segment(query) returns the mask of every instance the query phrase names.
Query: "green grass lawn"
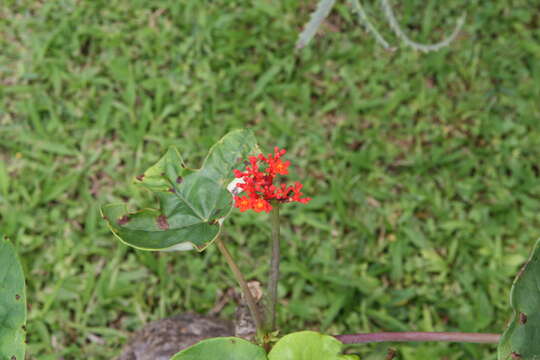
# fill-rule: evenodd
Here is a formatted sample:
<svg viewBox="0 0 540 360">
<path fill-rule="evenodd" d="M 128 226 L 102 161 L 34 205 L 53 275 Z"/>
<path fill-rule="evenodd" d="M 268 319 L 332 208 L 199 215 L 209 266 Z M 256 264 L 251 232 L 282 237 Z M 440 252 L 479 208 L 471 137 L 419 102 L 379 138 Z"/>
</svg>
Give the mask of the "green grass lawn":
<svg viewBox="0 0 540 360">
<path fill-rule="evenodd" d="M 408 34 L 418 41 L 433 42 L 448 34 L 464 9 L 469 15 L 458 41 L 440 52 L 425 54 L 403 47 L 393 53 L 382 50 L 358 23 L 342 0 L 311 45 L 296 55 L 293 50 L 296 38 L 316 1 L 162 0 L 22 1 L 4 0 L 0 6 L 0 229 L 14 240 L 22 258 L 27 278 L 29 309 L 28 338 L 30 359 L 112 359 L 131 332 L 151 320 L 187 310 L 208 312 L 221 292 L 236 284 L 214 246 L 202 253 L 145 253 L 126 248 L 114 239 L 99 216 L 99 205 L 121 199 L 141 206 L 154 200 L 131 185 L 131 179 L 152 164 L 170 144 L 178 146 L 191 166 L 197 167 L 211 144 L 233 128 L 253 128 L 263 148 L 285 147 L 295 166 L 292 177 L 302 181 L 312 202 L 305 206 L 290 206 L 284 209 L 283 278 L 279 289 L 283 304 L 278 315 L 284 332 L 307 328 L 331 333 L 410 330 L 501 332 L 509 317 L 508 294 L 511 281 L 540 232 L 540 6 L 524 0 L 464 1 L 410 0 L 395 8 Z M 267 214 L 234 213 L 227 223 L 225 239 L 249 278 L 265 280 L 269 229 Z M 392 345 L 403 360 L 464 359 L 495 359 L 495 346 L 448 344 Z M 364 1 L 377 27 L 396 44 L 382 18 L 377 1 Z M 366 359 L 384 359 L 388 345 L 354 347 Z M 232 317 L 232 303 L 221 314 Z"/>
</svg>

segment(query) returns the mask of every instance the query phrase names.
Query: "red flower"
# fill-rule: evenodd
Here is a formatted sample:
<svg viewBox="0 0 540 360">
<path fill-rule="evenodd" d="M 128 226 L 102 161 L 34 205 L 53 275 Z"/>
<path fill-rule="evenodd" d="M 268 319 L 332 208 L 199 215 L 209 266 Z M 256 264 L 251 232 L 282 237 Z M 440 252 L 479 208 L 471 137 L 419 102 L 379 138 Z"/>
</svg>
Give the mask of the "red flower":
<svg viewBox="0 0 540 360">
<path fill-rule="evenodd" d="M 287 175 L 290 161 L 282 161 L 281 158 L 286 152 L 286 150 L 275 147 L 274 154 L 251 156 L 248 158 L 249 164 L 243 172 L 235 168 L 234 173 L 235 177 L 242 180 L 235 187 L 246 192 L 247 196 L 234 196 L 235 207 L 239 208 L 241 212 L 251 209 L 257 212 L 270 212 L 272 208 L 270 201 L 308 203 L 312 198 L 302 198 L 303 193 L 300 191 L 303 185 L 297 181 L 294 186 L 287 186 L 286 184 L 274 185 L 273 183 L 277 175 Z"/>
<path fill-rule="evenodd" d="M 235 198 L 235 206 L 240 209 L 241 212 L 251 209 L 252 205 L 252 200 L 245 196 L 241 197 L 237 196 Z"/>
<path fill-rule="evenodd" d="M 259 212 L 266 211 L 268 214 L 272 208 L 272 207 L 269 202 L 263 199 L 259 198 L 253 201 L 252 209 L 257 212 Z"/>
</svg>

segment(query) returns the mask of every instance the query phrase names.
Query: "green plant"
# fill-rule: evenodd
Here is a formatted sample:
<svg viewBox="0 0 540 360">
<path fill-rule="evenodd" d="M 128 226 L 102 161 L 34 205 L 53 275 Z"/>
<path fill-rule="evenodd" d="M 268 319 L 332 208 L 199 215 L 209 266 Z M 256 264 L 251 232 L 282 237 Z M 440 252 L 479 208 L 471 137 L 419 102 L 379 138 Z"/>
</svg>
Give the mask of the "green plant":
<svg viewBox="0 0 540 360">
<path fill-rule="evenodd" d="M 517 276 L 512 286 L 510 294 L 510 304 L 513 310 L 513 315 L 510 324 L 502 336 L 499 344 L 498 355 L 499 360 L 515 359 L 532 360 L 540 358 L 540 240 L 538 240 L 533 250 L 529 259 Z"/>
<path fill-rule="evenodd" d="M 266 355 L 263 349 L 245 340 L 231 337 L 223 337 L 219 338 L 209 339 L 194 345 L 176 354 L 171 360 L 189 360 L 212 359 L 235 360 L 266 360 Z"/>
<path fill-rule="evenodd" d="M 302 197 L 301 184 L 297 182 L 294 186 L 274 184 L 273 180 L 278 175 L 287 175 L 289 162 L 283 162 L 280 158 L 286 151 L 276 148 L 274 154 L 262 155 L 253 134 L 248 130 L 235 130 L 226 135 L 211 148 L 200 169 L 194 170 L 187 168 L 176 150 L 171 149 L 153 166 L 133 180 L 138 184 L 155 193 L 160 205 L 158 209 L 146 209 L 132 212 L 123 204 L 110 204 L 102 207 L 102 215 L 114 235 L 125 244 L 142 250 L 183 251 L 195 249 L 202 251 L 214 241 L 230 267 L 244 294 L 257 329 L 257 343 L 267 350 L 271 347 L 276 329 L 275 308 L 277 304 L 277 286 L 279 274 L 280 243 L 279 238 L 279 207 L 281 203 L 296 201 L 303 203 L 309 202 L 310 198 Z M 243 275 L 220 237 L 223 225 L 233 206 L 233 200 L 236 207 L 243 211 L 248 210 L 272 212 L 272 252 L 267 305 L 268 311 L 261 313 L 257 307 Z M 211 338 L 181 352 L 174 358 L 181 359 L 204 358 L 220 358 L 221 354 L 228 351 L 234 354 L 251 354 L 254 348 L 239 339 L 216 340 Z M 301 346 L 315 353 L 320 353 L 319 348 L 329 348 L 332 353 L 339 351 L 338 341 L 331 337 L 311 333 L 297 335 L 306 341 Z M 296 336 L 284 338 L 276 343 L 277 350 L 269 353 L 270 359 L 277 359 L 289 348 L 298 346 Z M 266 165 L 260 169 L 259 160 Z M 237 195 L 242 191 L 246 192 L 245 196 Z M 350 356 L 340 358 L 354 359 Z"/>
<path fill-rule="evenodd" d="M 262 155 L 252 134 L 244 129 L 230 133 L 212 147 L 201 169 L 183 171 L 182 181 L 178 181 L 181 169 L 186 169 L 172 149 L 142 176 L 137 176 L 136 181 L 147 188 L 155 192 L 160 200 L 160 209 L 137 212 L 117 212 L 115 206 L 107 205 L 103 207 L 103 215 L 115 235 L 124 243 L 148 250 L 183 251 L 190 249 L 202 250 L 215 241 L 243 290 L 257 327 L 256 345 L 239 338 L 225 338 L 207 339 L 175 355 L 174 360 L 217 359 L 304 360 L 355 360 L 357 356 L 341 354 L 343 344 L 395 341 L 440 341 L 486 343 L 499 342 L 499 360 L 517 359 L 534 360 L 540 356 L 538 344 L 538 323 L 540 296 L 540 239 L 537 243 L 529 259 L 514 281 L 511 292 L 511 303 L 514 313 L 511 323 L 501 338 L 495 334 L 427 332 L 372 333 L 330 336 L 311 331 L 301 331 L 278 338 L 279 333 L 275 326 L 276 287 L 279 271 L 279 204 L 295 201 L 306 203 L 311 200 L 302 196 L 300 183 L 276 186 L 273 182 L 277 174 L 287 175 L 289 162 L 283 162 L 280 158 L 284 151 L 276 148 L 274 154 Z M 272 256 L 269 285 L 268 316 L 264 318 L 255 305 L 243 276 L 220 236 L 224 222 L 233 204 L 242 211 L 250 210 L 272 212 Z M 0 306 L 0 354 L 11 360 L 24 358 L 26 310 L 24 276 L 13 245 L 4 237 L 0 243 L 0 263 L 7 265 L 0 268 Z M 205 224 L 220 225 L 217 233 L 201 231 L 184 232 L 184 228 L 200 227 L 202 219 Z M 180 231 L 175 243 L 157 232 Z M 250 162 L 242 166 L 237 155 L 248 155 Z M 227 191 L 226 195 L 213 200 L 208 194 L 220 194 L 222 190 Z M 228 205 L 227 209 L 215 211 L 215 203 Z M 261 168 L 256 164 L 260 161 L 266 162 L 267 168 Z M 233 172 L 236 180 L 232 180 L 228 172 Z M 240 196 L 239 191 L 244 191 L 248 195 Z M 163 223 L 174 225 L 163 227 Z"/>
<path fill-rule="evenodd" d="M 24 276 L 23 271 L 16 252 L 13 246 L 7 238 L 0 234 L 0 359 L 13 360 L 24 360 L 26 344 L 25 342 L 26 334 L 26 294 Z"/>
<path fill-rule="evenodd" d="M 200 170 L 194 171 L 187 169 L 175 151 L 171 150 L 155 165 L 142 175 L 136 177 L 136 183 L 156 192 L 160 202 L 160 209 L 130 212 L 122 205 L 104 205 L 102 212 L 112 231 L 123 243 L 146 250 L 202 250 L 215 241 L 241 287 L 250 308 L 257 330 L 256 343 L 263 347 L 257 348 L 242 341 L 230 338 L 206 340 L 177 354 L 175 359 L 218 359 L 221 352 L 229 352 L 240 358 L 255 351 L 262 360 L 266 356 L 264 350 L 269 350 L 268 360 L 291 360 L 316 359 L 315 353 L 322 359 L 356 359 L 354 355 L 340 355 L 342 344 L 393 341 L 442 341 L 484 343 L 498 343 L 500 337 L 496 334 L 428 332 L 405 332 L 340 335 L 332 337 L 312 332 L 301 332 L 288 335 L 276 341 L 277 330 L 275 316 L 280 257 L 279 207 L 281 203 L 295 201 L 306 203 L 311 200 L 302 196 L 300 182 L 292 186 L 274 184 L 274 177 L 288 174 L 289 163 L 281 160 L 284 150 L 275 149 L 273 154 L 264 155 L 260 152 L 253 134 L 247 130 L 237 130 L 228 134 L 212 147 Z M 271 256 L 267 296 L 267 311 L 261 314 L 252 297 L 243 275 L 220 236 L 225 220 L 234 204 L 242 212 L 248 210 L 272 213 Z M 540 269 L 536 253 L 514 285 L 512 303 L 521 310 L 523 301 L 529 306 L 516 316 L 500 345 L 500 360 L 507 359 L 508 348 L 514 358 L 520 356 L 530 359 L 540 355 L 540 351 L 526 344 L 533 344 L 537 341 L 533 325 L 537 320 L 532 310 L 540 297 L 535 288 Z M 533 331 L 513 331 L 517 320 L 523 325 L 524 318 Z M 207 231 L 188 231 L 202 225 Z M 526 299 L 518 304 L 514 304 L 520 299 Z M 512 346 L 506 339 L 512 338 Z M 531 315 L 531 322 L 526 320 Z"/>
<path fill-rule="evenodd" d="M 469 18 L 456 42 L 439 52 L 426 54 L 410 51 L 386 52 L 357 25 L 345 1 L 337 1 L 316 42 L 293 56 L 291 42 L 309 13 L 311 1 L 257 1 L 247 8 L 242 1 L 131 1 L 48 2 L 0 0 L 1 79 L 0 102 L 0 227 L 22 250 L 30 300 L 28 350 L 36 359 L 78 359 L 81 352 L 94 359 L 112 359 L 127 338 L 127 332 L 174 311 L 208 312 L 218 291 L 234 284 L 223 276 L 229 271 L 214 247 L 187 262 L 184 257 L 130 250 L 115 241 L 99 216 L 99 204 L 128 198 L 141 204 L 148 199 L 126 181 L 152 163 L 171 145 L 177 145 L 197 165 L 215 139 L 231 128 L 252 126 L 261 145 L 283 144 L 302 171 L 297 173 L 317 199 L 301 211 L 281 210 L 286 220 L 282 232 L 289 243 L 280 250 L 287 261 L 282 268 L 280 291 L 284 296 L 280 314 L 282 333 L 310 327 L 331 334 L 357 331 L 452 330 L 495 332 L 504 327 L 510 309 L 504 306 L 512 275 L 525 259 L 529 242 L 537 236 L 540 192 L 536 170 L 539 154 L 540 126 L 537 103 L 540 86 L 537 57 L 539 31 L 529 2 L 392 1 L 409 36 L 429 43 L 451 32 L 455 16 L 466 9 Z M 239 244 L 230 248 L 250 278 L 259 277 L 266 267 L 263 255 L 265 216 L 236 216 L 225 231 Z M 399 346 L 399 359 L 495 359 L 494 347 L 453 344 L 403 344 Z M 384 348 L 384 343 L 355 347 L 364 355 Z M 362 2 L 368 15 L 377 12 L 378 2 Z M 197 281 L 204 274 L 204 286 Z"/>
</svg>

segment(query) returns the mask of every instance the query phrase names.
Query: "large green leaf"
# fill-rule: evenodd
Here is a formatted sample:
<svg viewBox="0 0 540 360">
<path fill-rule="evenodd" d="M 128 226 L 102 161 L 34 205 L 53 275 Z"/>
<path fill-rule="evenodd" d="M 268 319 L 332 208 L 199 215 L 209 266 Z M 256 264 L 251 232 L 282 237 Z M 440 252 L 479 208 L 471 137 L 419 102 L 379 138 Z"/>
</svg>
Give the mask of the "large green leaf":
<svg viewBox="0 0 540 360">
<path fill-rule="evenodd" d="M 230 337 L 222 337 L 220 338 L 213 338 L 204 340 L 176 354 L 171 360 L 267 360 L 266 354 L 264 349 L 245 340 L 240 338 Z"/>
<path fill-rule="evenodd" d="M 250 130 L 236 130 L 227 134 L 211 148 L 201 168 L 196 170 L 186 168 L 181 156 L 175 148 L 171 148 L 158 162 L 143 174 L 136 177 L 134 182 L 157 194 L 160 205 L 159 209 L 145 209 L 135 212 L 130 212 L 124 203 L 104 205 L 101 210 L 112 232 L 125 244 L 139 249 L 171 251 L 196 249 L 202 252 L 219 234 L 223 222 L 232 209 L 232 196 L 225 187 L 234 179 L 233 169 L 243 167 L 243 160 L 248 156 L 259 152 L 255 137 Z"/>
<path fill-rule="evenodd" d="M 341 355 L 343 344 L 334 337 L 311 331 L 302 331 L 286 335 L 277 342 L 268 355 L 268 360 L 355 360 L 359 358 L 354 355 Z"/>
<path fill-rule="evenodd" d="M 14 248 L 7 238 L 1 236 L 0 239 L 0 359 L 16 360 L 17 359 L 24 360 L 26 330 L 25 326 L 26 320 L 26 300 L 24 274 L 16 253 Z"/>
<path fill-rule="evenodd" d="M 510 303 L 513 310 L 513 316 L 509 325 L 501 338 L 498 349 L 498 360 L 515 359 L 540 359 L 540 240 L 538 240 L 528 261 L 514 281 L 510 294 Z"/>
</svg>

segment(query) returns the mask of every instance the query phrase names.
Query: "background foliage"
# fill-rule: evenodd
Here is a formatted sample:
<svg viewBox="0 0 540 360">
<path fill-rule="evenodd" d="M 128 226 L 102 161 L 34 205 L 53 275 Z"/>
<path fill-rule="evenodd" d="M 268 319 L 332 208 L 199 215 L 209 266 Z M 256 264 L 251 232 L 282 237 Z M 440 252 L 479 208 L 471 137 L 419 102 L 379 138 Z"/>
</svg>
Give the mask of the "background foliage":
<svg viewBox="0 0 540 360">
<path fill-rule="evenodd" d="M 441 2 L 413 0 L 395 8 L 411 37 L 422 42 L 436 41 L 453 28 L 456 16 L 467 10 L 467 22 L 456 43 L 440 52 L 423 54 L 404 48 L 392 53 L 382 50 L 356 21 L 346 5 L 340 1 L 314 42 L 297 54 L 293 52 L 296 37 L 316 4 L 311 1 L 289 1 L 185 0 L 3 1 L 0 8 L 0 230 L 15 240 L 28 278 L 28 351 L 34 359 L 59 359 L 110 359 L 127 339 L 128 332 L 151 320 L 182 310 L 209 311 L 227 286 L 235 284 L 213 246 L 201 255 L 143 253 L 118 244 L 99 217 L 98 205 L 119 200 L 150 201 L 149 195 L 129 185 L 131 179 L 157 160 L 169 144 L 179 146 L 189 165 L 197 167 L 211 145 L 230 129 L 252 127 L 263 147 L 283 146 L 297 165 L 294 175 L 304 182 L 306 193 L 315 197 L 309 205 L 284 210 L 285 261 L 280 292 L 284 302 L 279 315 L 285 332 L 306 328 L 332 333 L 387 330 L 448 330 L 500 332 L 509 318 L 508 293 L 512 279 L 539 233 L 540 187 L 539 182 L 540 8 L 536 1 L 516 0 Z M 251 278 L 263 278 L 265 267 L 267 216 L 247 213 L 230 219 L 227 241 Z M 495 346 L 429 344 L 399 346 L 400 359 L 494 359 Z M 391 36 L 375 2 L 363 2 L 382 34 Z M 364 359 L 383 359 L 387 345 L 356 347 L 360 353 L 373 353 Z M 231 316 L 235 304 L 229 304 L 221 315 Z"/>
</svg>

